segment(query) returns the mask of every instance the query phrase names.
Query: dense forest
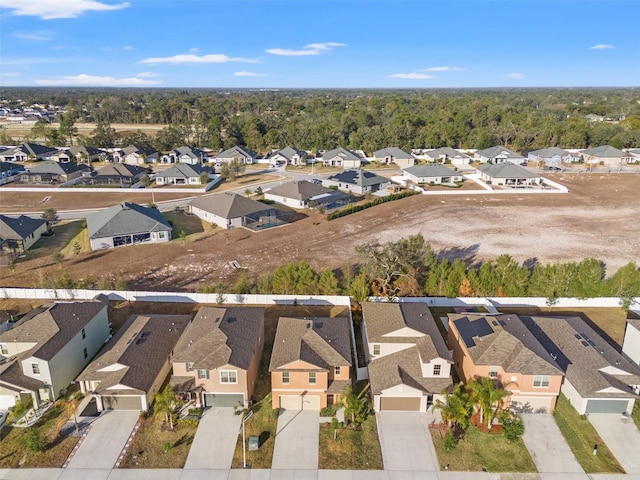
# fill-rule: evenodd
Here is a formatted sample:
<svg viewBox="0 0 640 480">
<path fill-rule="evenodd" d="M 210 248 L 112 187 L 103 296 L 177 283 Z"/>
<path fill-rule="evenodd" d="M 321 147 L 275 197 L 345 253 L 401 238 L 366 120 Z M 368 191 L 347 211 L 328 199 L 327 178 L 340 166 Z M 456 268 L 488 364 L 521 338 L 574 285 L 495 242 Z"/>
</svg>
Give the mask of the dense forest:
<svg viewBox="0 0 640 480">
<path fill-rule="evenodd" d="M 1 88 L 0 103 L 8 107 L 37 105 L 63 107 L 66 113 L 56 120 L 66 122 L 65 132 L 39 125 L 50 144 L 67 138 L 75 142 L 101 148 L 133 144 L 146 145 L 164 151 L 186 144 L 202 148 L 218 149 L 238 145 L 245 145 L 261 153 L 288 145 L 313 151 L 341 146 L 370 152 L 389 146 L 398 146 L 404 149 L 450 146 L 456 148 L 485 148 L 500 144 L 521 152 L 551 146 L 566 148 L 586 148 L 606 144 L 619 148 L 640 147 L 640 89 L 497 89 L 487 90 L 465 89 L 401 90 L 287 90 L 279 91 L 225 90 L 36 88 Z M 141 132 L 117 133 L 110 125 L 115 124 L 167 124 L 152 138 Z M 73 123 L 96 123 L 96 128 L 87 138 L 74 135 Z M 0 143 L 10 143 L 4 131 Z"/>
</svg>

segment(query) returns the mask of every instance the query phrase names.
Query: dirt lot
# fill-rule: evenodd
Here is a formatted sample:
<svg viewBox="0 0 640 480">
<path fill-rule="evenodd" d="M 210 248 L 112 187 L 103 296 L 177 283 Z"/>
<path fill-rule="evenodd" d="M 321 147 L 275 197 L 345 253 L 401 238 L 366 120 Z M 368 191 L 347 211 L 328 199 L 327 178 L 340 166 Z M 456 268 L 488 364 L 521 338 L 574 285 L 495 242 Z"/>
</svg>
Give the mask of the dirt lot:
<svg viewBox="0 0 640 480">
<path fill-rule="evenodd" d="M 605 262 L 609 273 L 631 261 L 637 261 L 640 250 L 640 224 L 636 221 L 640 206 L 640 174 L 583 174 L 555 174 L 548 177 L 567 186 L 571 193 L 544 195 L 488 195 L 415 196 L 389 203 L 329 222 L 316 212 L 293 224 L 255 233 L 242 229 L 228 231 L 210 229 L 164 245 L 141 245 L 84 254 L 68 260 L 60 267 L 47 256 L 19 262 L 13 274 L 4 266 L 0 271 L 0 284 L 7 286 L 33 286 L 44 276 L 59 277 L 64 267 L 74 279 L 90 276 L 93 280 L 108 275 L 119 275 L 131 279 L 130 288 L 191 290 L 230 278 L 237 274 L 228 264 L 234 259 L 251 275 L 258 275 L 290 261 L 306 259 L 315 269 L 336 268 L 357 262 L 353 247 L 360 243 L 378 240 L 384 242 L 420 232 L 438 250 L 451 257 L 460 256 L 471 262 L 493 258 L 507 252 L 519 261 L 534 259 L 541 262 L 577 261 L 587 257 L 595 257 Z M 15 194 L 0 201 L 22 202 L 19 196 Z"/>
</svg>

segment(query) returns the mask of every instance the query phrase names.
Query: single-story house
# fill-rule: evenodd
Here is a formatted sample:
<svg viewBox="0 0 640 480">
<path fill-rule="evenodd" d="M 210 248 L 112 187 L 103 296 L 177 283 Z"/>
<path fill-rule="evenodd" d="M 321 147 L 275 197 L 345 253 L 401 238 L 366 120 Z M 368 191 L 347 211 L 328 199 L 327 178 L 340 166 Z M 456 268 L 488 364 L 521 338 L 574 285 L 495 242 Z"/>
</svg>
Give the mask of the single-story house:
<svg viewBox="0 0 640 480">
<path fill-rule="evenodd" d="M 144 174 L 148 174 L 149 169 L 141 166 L 118 163 L 111 163 L 100 169 L 90 176 L 86 176 L 79 181 L 78 184 L 103 185 L 119 185 L 122 187 L 130 187 L 140 181 L 140 179 Z"/>
<path fill-rule="evenodd" d="M 208 162 L 208 153 L 195 147 L 183 146 L 175 149 L 162 156 L 160 160 L 161 163 L 180 163 L 194 165 L 202 164 Z"/>
<path fill-rule="evenodd" d="M 49 401 L 55 401 L 89 362 L 110 336 L 110 330 L 106 303 L 98 301 L 87 301 L 83 302 L 58 302 L 33 310 L 23 317 L 8 330 L 0 334 L 0 411 L 14 406 L 18 400 L 38 406 Z"/>
<path fill-rule="evenodd" d="M 477 167 L 477 171 L 480 175 L 481 179 L 487 183 L 492 185 L 518 187 L 537 185 L 542 182 L 542 178 L 536 174 L 518 165 L 513 164 L 509 161 L 504 163 L 494 164 L 485 163 Z"/>
<path fill-rule="evenodd" d="M 59 149 L 52 153 L 47 159 L 48 160 L 63 163 L 74 161 L 73 156 L 65 149 Z"/>
<path fill-rule="evenodd" d="M 350 375 L 352 363 L 351 341 L 349 319 L 344 317 L 324 318 L 299 318 L 279 317 L 269 369 L 271 375 L 272 407 L 293 410 L 319 410 L 335 403 L 339 403 L 346 390 L 351 384 Z"/>
<path fill-rule="evenodd" d="M 580 414 L 601 413 L 630 414 L 635 401 L 640 397 L 640 369 L 615 349 L 582 319 L 578 317 L 535 317 L 523 317 L 523 321 L 531 336 L 535 336 L 540 342 L 549 356 L 559 365 L 565 376 L 561 391 Z"/>
<path fill-rule="evenodd" d="M 234 146 L 219 153 L 211 158 L 210 161 L 215 162 L 217 166 L 225 163 L 229 163 L 236 158 L 245 164 L 252 164 L 256 162 L 258 158 L 258 153 L 244 146 Z"/>
<path fill-rule="evenodd" d="M 634 319 L 627 319 L 625 333 L 622 348 L 622 352 L 636 365 L 640 366 L 640 320 Z"/>
<path fill-rule="evenodd" d="M 158 173 L 154 177 L 156 184 L 161 185 L 201 185 L 202 183 L 200 178 L 203 173 L 206 173 L 207 177 L 207 182 L 214 177 L 212 170 L 210 167 L 198 164 L 178 163 Z"/>
<path fill-rule="evenodd" d="M 9 181 L 10 178 L 16 176 L 25 171 L 25 168 L 21 165 L 15 163 L 0 161 L 0 183 L 2 183 L 2 180 Z"/>
<path fill-rule="evenodd" d="M 572 163 L 580 161 L 580 157 L 558 147 L 549 147 L 543 149 L 535 150 L 528 153 L 528 160 L 535 162 L 543 162 L 548 167 L 559 167 L 564 163 Z"/>
<path fill-rule="evenodd" d="M 323 207 L 326 209 L 332 209 L 340 207 L 352 202 L 352 198 L 349 194 L 331 189 L 315 183 L 304 180 L 288 182 L 272 188 L 265 192 L 265 199 L 273 201 L 294 208 L 312 208 Z"/>
<path fill-rule="evenodd" d="M 24 252 L 34 245 L 48 229 L 47 222 L 42 219 L 29 217 L 24 215 L 17 217 L 11 217 L 0 214 L 0 252 L 4 253 L 8 253 L 14 256 Z"/>
<path fill-rule="evenodd" d="M 196 404 L 205 407 L 233 407 L 242 409 L 250 406 L 253 394 L 264 343 L 264 308 L 252 307 L 201 307 L 174 349 L 176 353 L 173 359 L 173 375 L 169 383 L 176 389 L 179 396 L 186 400 L 194 400 Z"/>
<path fill-rule="evenodd" d="M 3 161 L 24 161 L 48 160 L 51 155 L 55 153 L 58 149 L 34 143 L 28 142 L 14 147 L 12 147 L 0 152 L 0 160 Z"/>
<path fill-rule="evenodd" d="M 351 169 L 360 168 L 363 160 L 354 152 L 341 147 L 327 151 L 323 153 L 322 158 L 323 165 L 333 167 L 337 166 L 346 169 Z"/>
<path fill-rule="evenodd" d="M 426 304 L 417 302 L 395 303 L 366 303 L 362 305 L 363 320 L 361 325 L 363 336 L 365 354 L 373 398 L 374 411 L 417 411 L 426 412 L 437 399 L 442 399 L 442 392 L 448 390 L 452 385 L 451 372 L 451 353 L 447 347 Z"/>
<path fill-rule="evenodd" d="M 280 150 L 274 152 L 268 156 L 271 164 L 280 164 L 300 166 L 306 166 L 308 154 L 306 151 L 288 146 Z"/>
<path fill-rule="evenodd" d="M 231 192 L 198 197 L 190 202 L 189 207 L 191 213 L 208 222 L 215 224 L 224 229 L 239 227 L 246 227 L 254 230 L 258 230 L 286 223 L 282 212 L 276 208 Z"/>
<path fill-rule="evenodd" d="M 122 149 L 121 161 L 128 164 L 139 165 L 158 162 L 160 154 L 152 148 L 131 145 Z"/>
<path fill-rule="evenodd" d="M 95 360 L 91 362 L 77 378 L 83 394 L 91 394 L 95 398 L 98 411 L 112 409 L 142 411 L 147 411 L 155 395 L 162 387 L 170 372 L 176 345 L 190 322 L 191 315 L 134 315 L 129 318 Z"/>
<path fill-rule="evenodd" d="M 526 163 L 527 159 L 523 156 L 503 146 L 496 146 L 485 149 L 479 150 L 474 153 L 474 160 L 486 163 L 500 164 L 501 163 L 509 162 L 516 165 L 521 165 Z"/>
<path fill-rule="evenodd" d="M 504 315 L 489 316 L 480 313 L 448 314 L 448 344 L 453 350 L 453 358 L 458 375 L 466 382 L 477 377 L 487 377 L 501 383 L 504 389 L 510 392 L 507 402 L 511 409 L 522 412 L 543 412 L 548 413 L 554 410 L 563 380 L 563 372 L 552 351 L 548 351 L 541 342 L 539 336 L 531 333 L 521 318 L 516 315 Z"/>
<path fill-rule="evenodd" d="M 381 163 L 388 164 L 395 163 L 398 167 L 403 168 L 409 167 L 415 165 L 415 157 L 409 153 L 408 153 L 397 147 L 388 147 L 373 152 L 373 160 Z"/>
<path fill-rule="evenodd" d="M 356 169 L 358 170 L 344 170 L 328 177 L 322 180 L 322 185 L 329 188 L 333 186 L 343 191 L 352 192 L 358 194 L 363 194 L 372 193 L 385 190 L 390 187 L 390 180 L 367 170 Z"/>
<path fill-rule="evenodd" d="M 622 158 L 627 157 L 623 151 L 608 145 L 603 145 L 592 148 L 579 151 L 580 154 L 584 157 L 585 163 L 601 163 L 607 166 L 616 166 L 622 164 Z"/>
<path fill-rule="evenodd" d="M 455 165 L 467 165 L 473 160 L 469 156 L 450 147 L 442 147 L 437 149 L 431 150 L 424 153 L 425 158 L 430 162 L 447 163 Z"/>
<path fill-rule="evenodd" d="M 459 172 L 442 165 L 439 165 L 419 165 L 406 168 L 403 171 L 405 177 L 415 184 L 452 184 L 463 180 L 463 175 Z"/>
<path fill-rule="evenodd" d="M 142 243 L 163 243 L 171 241 L 172 227 L 159 211 L 155 208 L 145 207 L 134 203 L 124 202 L 91 214 L 87 215 L 87 229 L 92 250 L 97 250 Z"/>
<path fill-rule="evenodd" d="M 88 161 L 90 162 L 106 160 L 107 156 L 106 152 L 97 148 L 86 146 L 76 145 L 68 148 L 68 151 L 75 161 L 80 162 L 84 162 Z"/>
<path fill-rule="evenodd" d="M 624 155 L 621 159 L 622 164 L 623 163 L 632 164 L 640 163 L 640 149 L 629 149 Z"/>
<path fill-rule="evenodd" d="M 64 183 L 90 173 L 91 171 L 90 166 L 83 164 L 78 164 L 74 162 L 60 163 L 53 161 L 45 161 L 37 165 L 20 174 L 17 180 L 19 183 L 36 184 L 53 184 Z"/>
</svg>

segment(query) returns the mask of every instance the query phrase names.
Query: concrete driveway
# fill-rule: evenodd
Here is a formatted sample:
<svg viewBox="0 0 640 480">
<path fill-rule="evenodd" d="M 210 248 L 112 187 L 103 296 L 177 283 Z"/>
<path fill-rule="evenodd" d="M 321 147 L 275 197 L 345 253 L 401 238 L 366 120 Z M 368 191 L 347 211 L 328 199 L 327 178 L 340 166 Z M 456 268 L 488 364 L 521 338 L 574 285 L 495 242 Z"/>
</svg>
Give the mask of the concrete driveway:
<svg viewBox="0 0 640 480">
<path fill-rule="evenodd" d="M 242 415 L 234 415 L 234 410 L 230 408 L 212 408 L 206 410 L 201 419 L 187 458 L 184 469 L 230 469 L 241 425 Z"/>
<path fill-rule="evenodd" d="M 428 428 L 428 424 L 436 417 L 429 413 L 407 412 L 378 412 L 376 418 L 384 466 L 384 470 L 423 471 L 440 471 L 436 454 Z"/>
<path fill-rule="evenodd" d="M 589 420 L 615 457 L 628 475 L 640 475 L 640 431 L 631 418 L 626 417 L 616 414 L 589 414 Z"/>
<path fill-rule="evenodd" d="M 66 468 L 72 469 L 77 468 L 109 469 L 113 468 L 139 418 L 139 411 L 128 411 L 108 410 L 103 413 L 92 425 L 87 435 Z"/>
<path fill-rule="evenodd" d="M 278 420 L 272 464 L 272 469 L 300 470 L 307 469 L 318 469 L 319 427 L 319 411 L 281 410 Z"/>
<path fill-rule="evenodd" d="M 584 473 L 584 472 L 561 433 L 552 415 L 548 414 L 521 414 L 525 428 L 523 440 L 537 468 L 539 473 Z"/>
</svg>

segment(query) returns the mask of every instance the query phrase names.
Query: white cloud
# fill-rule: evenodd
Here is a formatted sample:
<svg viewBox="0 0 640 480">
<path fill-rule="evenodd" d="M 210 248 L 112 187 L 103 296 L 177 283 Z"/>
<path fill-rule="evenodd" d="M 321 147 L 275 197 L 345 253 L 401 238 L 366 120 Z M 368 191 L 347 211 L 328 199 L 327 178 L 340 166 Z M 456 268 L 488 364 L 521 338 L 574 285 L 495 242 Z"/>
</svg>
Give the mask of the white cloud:
<svg viewBox="0 0 640 480">
<path fill-rule="evenodd" d="M 517 72 L 513 72 L 515 73 L 510 73 L 508 76 L 509 78 L 521 80 L 519 79 L 525 79 L 526 77 L 523 73 Z"/>
<path fill-rule="evenodd" d="M 130 3 L 126 2 L 115 4 L 108 4 L 93 0 L 2 0 L 0 7 L 12 10 L 12 14 L 20 16 L 37 16 L 44 20 L 64 18 L 75 18 L 89 11 L 104 11 L 117 10 L 129 7 Z"/>
<path fill-rule="evenodd" d="M 316 43 L 305 45 L 301 50 L 285 49 L 279 48 L 267 49 L 266 52 L 273 55 L 284 56 L 307 56 L 320 55 L 321 53 L 329 51 L 336 47 L 343 47 L 348 45 L 343 43 L 331 42 L 326 42 L 324 43 Z"/>
<path fill-rule="evenodd" d="M 68 61 L 68 59 L 49 57 L 6 57 L 0 57 L 0 66 L 26 66 L 38 64 L 52 64 L 64 62 Z"/>
<path fill-rule="evenodd" d="M 408 79 L 430 79 L 437 78 L 437 77 L 430 75 L 422 73 L 399 73 L 390 75 L 389 74 L 389 78 Z"/>
<path fill-rule="evenodd" d="M 608 44 L 598 44 L 591 47 L 589 48 L 592 50 L 599 50 L 612 49 L 616 48 L 612 45 Z"/>
<path fill-rule="evenodd" d="M 54 36 L 53 32 L 43 31 L 33 31 L 31 32 L 20 32 L 12 33 L 11 36 L 22 40 L 43 41 L 47 41 L 51 40 Z"/>
<path fill-rule="evenodd" d="M 15 78 L 20 76 L 21 74 L 18 72 L 1 72 L 0 75 L 1 77 L 6 78 Z"/>
<path fill-rule="evenodd" d="M 122 47 L 123 50 L 128 51 L 134 50 L 133 49 L 133 47 L 129 45 L 126 45 Z"/>
<path fill-rule="evenodd" d="M 143 78 L 156 77 L 157 75 L 156 73 L 152 72 L 142 72 L 135 75 L 136 77 Z"/>
<path fill-rule="evenodd" d="M 155 85 L 160 83 L 159 81 L 151 80 L 147 80 L 138 77 L 120 78 L 95 76 L 84 74 L 81 74 L 73 76 L 66 76 L 61 79 L 41 79 L 35 80 L 35 84 L 46 86 L 54 86 L 58 85 L 63 86 L 134 86 Z"/>
<path fill-rule="evenodd" d="M 268 75 L 254 72 L 244 71 L 237 71 L 239 72 L 234 72 L 234 76 L 243 77 L 265 77 Z"/>
<path fill-rule="evenodd" d="M 441 66 L 435 66 L 437 67 L 432 67 L 424 69 L 424 71 L 431 72 L 444 72 L 459 71 L 463 71 L 466 69 L 464 68 L 459 67 Z"/>
<path fill-rule="evenodd" d="M 191 53 L 196 53 L 200 50 L 199 49 L 194 47 L 195 48 L 190 48 L 189 51 Z"/>
<path fill-rule="evenodd" d="M 257 60 L 244 58 L 230 57 L 224 54 L 210 54 L 198 56 L 193 54 L 180 54 L 175 56 L 165 57 L 153 57 L 141 60 L 140 63 L 147 64 L 157 64 L 161 63 L 178 64 L 193 63 L 191 64 L 214 63 L 227 63 L 231 62 L 248 63 L 257 63 Z"/>
</svg>

